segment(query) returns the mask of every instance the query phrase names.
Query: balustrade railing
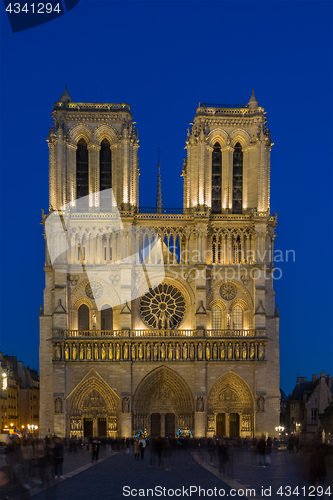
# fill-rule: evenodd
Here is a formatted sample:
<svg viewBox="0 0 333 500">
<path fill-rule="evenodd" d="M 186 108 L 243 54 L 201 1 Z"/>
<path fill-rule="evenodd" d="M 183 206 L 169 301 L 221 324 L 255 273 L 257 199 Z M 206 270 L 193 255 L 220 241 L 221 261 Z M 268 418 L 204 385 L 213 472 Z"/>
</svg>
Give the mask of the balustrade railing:
<svg viewBox="0 0 333 500">
<path fill-rule="evenodd" d="M 217 330 L 197 329 L 141 329 L 137 330 L 133 329 L 113 330 L 63 330 L 57 329 L 53 331 L 53 338 L 94 338 L 98 337 L 103 338 L 122 337 L 141 338 L 162 337 L 160 338 L 171 337 L 203 337 L 207 338 L 212 337 L 226 338 L 249 337 L 264 337 L 266 333 L 265 329 L 244 329 L 240 330 L 230 329 Z"/>
<path fill-rule="evenodd" d="M 259 337 L 267 335 L 265 329 L 258 329 L 240 330 L 230 329 L 224 330 L 226 329 L 222 330 L 205 330 L 205 336 L 208 337 Z"/>
</svg>

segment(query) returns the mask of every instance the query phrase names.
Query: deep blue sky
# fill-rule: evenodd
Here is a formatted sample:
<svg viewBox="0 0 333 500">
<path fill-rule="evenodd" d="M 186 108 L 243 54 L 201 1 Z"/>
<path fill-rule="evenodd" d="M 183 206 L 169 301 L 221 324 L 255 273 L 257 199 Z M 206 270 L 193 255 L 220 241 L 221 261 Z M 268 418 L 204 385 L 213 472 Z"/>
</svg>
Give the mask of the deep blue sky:
<svg viewBox="0 0 333 500">
<path fill-rule="evenodd" d="M 283 277 L 275 283 L 276 301 L 280 308 L 281 386 L 287 393 L 292 390 L 297 374 L 308 377 L 321 371 L 332 373 L 332 68 L 332 1 L 281 1 L 133 2 L 81 1 L 73 10 L 60 18 L 36 28 L 13 34 L 1 3 L 1 195 L 1 350 L 5 353 L 13 353 L 32 367 L 38 367 L 39 327 L 38 323 L 39 305 L 43 301 L 44 275 L 44 246 L 41 225 L 41 208 L 48 210 L 48 151 L 46 139 L 51 124 L 52 104 L 59 99 L 66 82 L 73 101 L 92 102 L 99 102 L 128 102 L 139 130 L 140 186 L 140 206 L 154 206 L 156 201 L 157 149 L 161 145 L 163 203 L 165 207 L 182 207 L 182 163 L 188 123 L 192 121 L 199 102 L 247 103 L 254 87 L 259 104 L 265 108 L 274 144 L 271 157 L 271 213 L 278 212 L 276 249 L 295 249 L 297 261 L 282 264 Z"/>
</svg>

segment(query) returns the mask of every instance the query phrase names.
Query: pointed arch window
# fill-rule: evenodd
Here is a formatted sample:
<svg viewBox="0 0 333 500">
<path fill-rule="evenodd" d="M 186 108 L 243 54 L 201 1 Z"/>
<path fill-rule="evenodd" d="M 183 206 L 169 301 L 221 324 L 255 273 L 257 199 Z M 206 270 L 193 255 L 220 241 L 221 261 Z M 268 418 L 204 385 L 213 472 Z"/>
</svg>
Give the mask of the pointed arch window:
<svg viewBox="0 0 333 500">
<path fill-rule="evenodd" d="M 89 330 L 89 309 L 87 305 L 83 304 L 79 307 L 78 312 L 78 330 L 85 330 L 85 331 Z"/>
<path fill-rule="evenodd" d="M 76 198 L 79 199 L 88 196 L 89 192 L 88 165 L 88 153 L 87 144 L 84 139 L 80 139 L 77 145 L 76 156 Z"/>
<path fill-rule="evenodd" d="M 212 330 L 221 330 L 222 328 L 222 312 L 220 307 L 216 305 L 212 309 Z"/>
<path fill-rule="evenodd" d="M 100 194 L 100 207 L 104 209 L 111 208 L 111 199 L 109 195 L 103 195 L 103 191 L 107 190 L 112 188 L 112 161 L 110 145 L 109 141 L 106 139 L 104 139 L 101 144 L 100 155 L 100 188 L 99 186 Z"/>
<path fill-rule="evenodd" d="M 222 153 L 220 143 L 216 142 L 213 149 L 212 158 L 212 202 L 211 213 L 221 213 L 221 206 L 222 184 Z"/>
<path fill-rule="evenodd" d="M 233 157 L 233 186 L 232 209 L 233 214 L 242 214 L 243 196 L 243 153 L 242 148 L 240 143 L 236 143 L 234 150 Z"/>
<path fill-rule="evenodd" d="M 233 313 L 232 317 L 233 321 L 233 329 L 238 330 L 242 330 L 243 328 L 243 310 L 241 306 L 237 305 L 233 308 L 232 314 Z"/>
<path fill-rule="evenodd" d="M 101 330 L 113 330 L 113 311 L 110 305 L 106 304 L 107 305 L 103 305 L 101 312 Z"/>
</svg>

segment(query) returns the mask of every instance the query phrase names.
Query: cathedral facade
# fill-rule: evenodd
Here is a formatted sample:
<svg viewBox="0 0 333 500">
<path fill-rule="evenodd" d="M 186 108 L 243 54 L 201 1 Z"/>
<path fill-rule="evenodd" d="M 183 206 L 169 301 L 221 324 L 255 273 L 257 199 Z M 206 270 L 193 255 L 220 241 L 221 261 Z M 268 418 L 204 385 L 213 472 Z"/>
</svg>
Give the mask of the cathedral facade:
<svg viewBox="0 0 333 500">
<path fill-rule="evenodd" d="M 156 210 L 143 214 L 139 207 L 138 133 L 128 104 L 73 103 L 67 89 L 54 105 L 53 123 L 47 139 L 49 147 L 49 214 L 43 214 L 46 249 L 44 302 L 40 312 L 40 434 L 54 433 L 60 436 L 131 436 L 145 428 L 151 437 L 193 433 L 195 437 L 276 435 L 275 427 L 279 425 L 279 319 L 273 286 L 273 251 L 276 217 L 270 214 L 270 151 L 272 145 L 264 111 L 253 94 L 248 104 L 231 106 L 200 103 L 186 139 L 187 158 L 183 165 L 183 210 L 174 215 L 162 210 L 159 185 Z"/>
</svg>

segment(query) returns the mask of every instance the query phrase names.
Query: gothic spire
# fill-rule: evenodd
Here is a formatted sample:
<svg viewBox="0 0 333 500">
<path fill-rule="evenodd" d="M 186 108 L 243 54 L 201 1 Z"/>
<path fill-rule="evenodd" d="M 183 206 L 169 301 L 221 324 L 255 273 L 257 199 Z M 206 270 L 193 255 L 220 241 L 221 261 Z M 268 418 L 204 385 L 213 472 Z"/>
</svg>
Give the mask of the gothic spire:
<svg viewBox="0 0 333 500">
<path fill-rule="evenodd" d="M 65 86 L 65 89 L 62 95 L 61 96 L 61 101 L 64 102 L 71 102 L 71 98 L 67 88 L 67 83 Z"/>
<path fill-rule="evenodd" d="M 157 192 L 156 212 L 157 213 L 162 213 L 162 201 L 161 184 L 161 180 L 160 167 L 161 169 L 160 160 L 160 153 L 161 153 L 160 149 L 160 145 L 159 144 L 158 155 L 158 173 Z"/>
</svg>

